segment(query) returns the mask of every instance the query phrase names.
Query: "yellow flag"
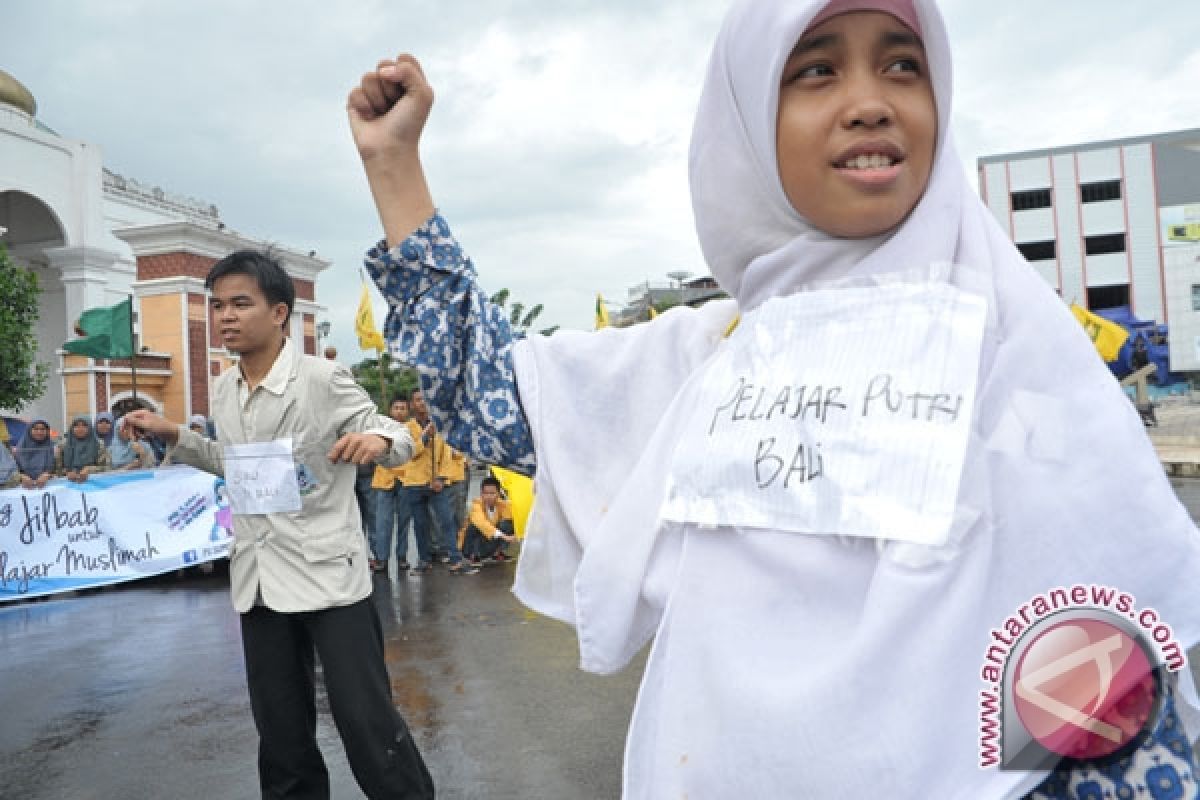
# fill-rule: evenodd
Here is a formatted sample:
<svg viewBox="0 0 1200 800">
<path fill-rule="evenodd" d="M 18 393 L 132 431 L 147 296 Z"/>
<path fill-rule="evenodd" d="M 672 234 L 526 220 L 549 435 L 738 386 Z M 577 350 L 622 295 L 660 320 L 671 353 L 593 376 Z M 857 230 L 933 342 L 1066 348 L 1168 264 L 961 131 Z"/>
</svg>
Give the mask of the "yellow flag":
<svg viewBox="0 0 1200 800">
<path fill-rule="evenodd" d="M 1120 349 L 1128 338 L 1129 334 L 1127 330 L 1118 324 L 1091 312 L 1073 303 L 1071 307 L 1071 312 L 1084 328 L 1102 358 L 1106 362 L 1114 361 L 1117 357 Z"/>
<path fill-rule="evenodd" d="M 386 350 L 385 340 L 375 325 L 372 306 L 367 285 L 363 282 L 361 296 L 355 320 L 355 329 L 361 349 L 366 350 L 374 349 L 381 353 Z"/>
<path fill-rule="evenodd" d="M 595 329 L 598 330 L 609 326 L 609 318 L 607 309 L 605 305 L 601 294 L 597 293 L 596 299 L 595 318 Z"/>
<path fill-rule="evenodd" d="M 654 307 L 650 306 L 648 310 L 648 315 L 650 320 L 654 320 L 658 315 L 658 313 Z"/>
<path fill-rule="evenodd" d="M 520 540 L 524 538 L 527 521 L 533 501 L 533 481 L 524 475 L 496 466 L 491 466 L 492 475 L 500 482 L 509 501 L 512 513 L 515 533 Z"/>
</svg>

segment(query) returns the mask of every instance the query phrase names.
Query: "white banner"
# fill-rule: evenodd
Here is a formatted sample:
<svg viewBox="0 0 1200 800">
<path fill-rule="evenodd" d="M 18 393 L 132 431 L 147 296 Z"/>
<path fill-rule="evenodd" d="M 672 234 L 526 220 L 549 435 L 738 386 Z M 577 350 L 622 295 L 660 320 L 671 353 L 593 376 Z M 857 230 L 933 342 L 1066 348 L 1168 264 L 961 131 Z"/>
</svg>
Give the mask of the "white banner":
<svg viewBox="0 0 1200 800">
<path fill-rule="evenodd" d="M 147 577 L 227 556 L 232 542 L 232 518 L 222 479 L 184 465 L 151 470 L 97 474 L 82 484 L 56 479 L 40 490 L 0 490 L 0 602 Z"/>
<path fill-rule="evenodd" d="M 835 533 L 937 545 L 945 540 L 952 520 L 971 420 L 986 311 L 985 300 L 945 284 L 931 283 L 814 291 L 772 300 L 745 316 L 707 368 L 673 460 L 664 518 L 706 526 L 729 525 L 797 533 Z"/>
</svg>

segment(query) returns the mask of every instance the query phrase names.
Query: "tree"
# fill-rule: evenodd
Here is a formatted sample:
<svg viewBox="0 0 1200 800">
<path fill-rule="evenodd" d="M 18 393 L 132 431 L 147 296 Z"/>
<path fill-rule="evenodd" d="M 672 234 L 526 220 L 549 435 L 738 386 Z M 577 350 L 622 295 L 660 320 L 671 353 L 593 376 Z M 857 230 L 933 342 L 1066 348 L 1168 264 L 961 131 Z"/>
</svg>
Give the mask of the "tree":
<svg viewBox="0 0 1200 800">
<path fill-rule="evenodd" d="M 12 262 L 5 247 L 0 244 L 0 344 L 0 407 L 17 411 L 44 394 L 49 372 L 48 365 L 36 361 L 37 340 L 34 328 L 38 313 L 40 291 L 36 275 L 32 271 L 19 267 Z"/>
<path fill-rule="evenodd" d="M 490 301 L 501 308 L 509 311 L 510 323 L 514 332 L 520 336 L 528 335 L 534 323 L 544 310 L 544 305 L 540 303 L 535 305 L 527 311 L 525 305 L 519 302 L 514 302 L 511 307 L 506 309 L 506 305 L 510 295 L 510 289 L 503 288 L 491 297 Z M 551 335 L 560 327 L 556 325 L 537 332 L 543 335 Z"/>
<path fill-rule="evenodd" d="M 368 358 L 351 367 L 355 380 L 366 390 L 382 413 L 386 414 L 392 400 L 405 396 L 418 386 L 419 380 L 416 370 L 392 360 L 389 354 L 384 353 L 380 358 Z M 381 378 L 380 359 L 383 363 L 383 372 L 386 378 L 386 386 L 381 391 Z"/>
</svg>

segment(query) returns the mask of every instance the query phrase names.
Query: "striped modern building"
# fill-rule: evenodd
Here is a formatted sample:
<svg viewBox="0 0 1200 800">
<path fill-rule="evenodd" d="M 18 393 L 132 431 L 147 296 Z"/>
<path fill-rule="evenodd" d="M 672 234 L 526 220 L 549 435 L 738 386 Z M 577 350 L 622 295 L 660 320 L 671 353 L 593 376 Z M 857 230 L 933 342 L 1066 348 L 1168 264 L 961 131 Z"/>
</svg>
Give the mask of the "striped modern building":
<svg viewBox="0 0 1200 800">
<path fill-rule="evenodd" d="M 983 157 L 978 163 L 982 199 L 1025 256 L 1066 302 L 1076 302 L 1092 310 L 1128 306 L 1138 318 L 1172 323 L 1171 281 L 1167 274 L 1172 249 L 1194 247 L 1200 242 L 1200 129 Z M 1191 310 L 1190 283 L 1186 306 Z"/>
</svg>

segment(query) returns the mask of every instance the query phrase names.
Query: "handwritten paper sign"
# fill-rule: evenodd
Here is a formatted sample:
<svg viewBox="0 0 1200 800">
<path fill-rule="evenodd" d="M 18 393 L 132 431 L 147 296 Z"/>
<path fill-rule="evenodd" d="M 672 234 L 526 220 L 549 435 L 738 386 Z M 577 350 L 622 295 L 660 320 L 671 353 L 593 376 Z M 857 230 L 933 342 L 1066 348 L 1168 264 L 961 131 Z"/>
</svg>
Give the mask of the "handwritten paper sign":
<svg viewBox="0 0 1200 800">
<path fill-rule="evenodd" d="M 972 415 L 986 309 L 984 299 L 940 282 L 814 291 L 771 300 L 746 316 L 715 356 L 698 386 L 671 469 L 668 497 L 663 509 L 664 518 L 706 526 L 729 525 L 797 533 L 856 535 L 934 545 L 944 543 L 952 520 Z"/>
<path fill-rule="evenodd" d="M 230 502 L 234 514 L 243 515 L 295 512 L 301 510 L 302 503 L 297 480 L 297 475 L 290 437 L 278 440 L 225 446 L 225 475 Z"/>
</svg>

